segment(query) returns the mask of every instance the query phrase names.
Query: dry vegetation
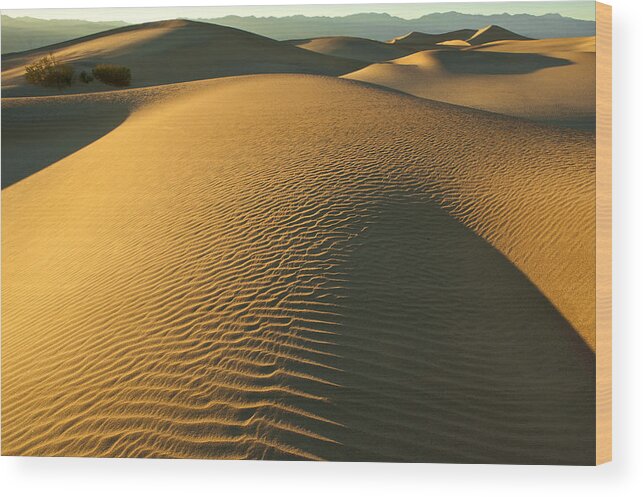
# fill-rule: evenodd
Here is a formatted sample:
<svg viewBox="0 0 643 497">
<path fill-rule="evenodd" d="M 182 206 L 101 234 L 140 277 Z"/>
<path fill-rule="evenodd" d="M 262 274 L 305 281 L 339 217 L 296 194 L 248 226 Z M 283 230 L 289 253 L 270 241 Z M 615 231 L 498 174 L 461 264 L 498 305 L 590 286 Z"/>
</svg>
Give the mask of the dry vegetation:
<svg viewBox="0 0 643 497">
<path fill-rule="evenodd" d="M 98 80 L 109 85 L 121 87 L 129 86 L 131 82 L 131 70 L 124 66 L 120 66 L 112 64 L 100 64 L 92 69 L 92 75 Z"/>
<path fill-rule="evenodd" d="M 25 67 L 25 78 L 29 83 L 46 87 L 53 87 L 60 88 L 72 85 L 74 74 L 74 68 L 69 64 L 59 62 L 55 55 L 51 54 L 37 60 Z"/>
</svg>

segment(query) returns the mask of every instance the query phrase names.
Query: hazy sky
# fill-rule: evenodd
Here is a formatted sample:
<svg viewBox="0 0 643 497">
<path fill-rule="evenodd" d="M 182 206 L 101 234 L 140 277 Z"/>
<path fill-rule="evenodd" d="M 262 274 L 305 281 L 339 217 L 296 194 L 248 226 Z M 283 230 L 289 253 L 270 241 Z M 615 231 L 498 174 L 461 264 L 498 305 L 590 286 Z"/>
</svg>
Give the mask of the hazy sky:
<svg viewBox="0 0 643 497">
<path fill-rule="evenodd" d="M 221 17 L 231 14 L 243 16 L 286 16 L 300 14 L 310 16 L 339 16 L 363 12 L 379 12 L 409 19 L 416 18 L 429 13 L 454 11 L 471 14 L 525 13 L 539 15 L 550 13 L 558 13 L 562 15 L 579 19 L 595 20 L 595 3 L 587 1 L 551 1 L 549 2 L 504 2 L 377 4 L 316 5 L 248 6 L 192 7 L 106 8 L 76 9 L 2 9 L 2 13 L 12 16 L 28 16 L 47 19 L 83 19 L 96 21 L 103 20 L 120 20 L 133 23 L 183 17 L 192 19 Z"/>
</svg>

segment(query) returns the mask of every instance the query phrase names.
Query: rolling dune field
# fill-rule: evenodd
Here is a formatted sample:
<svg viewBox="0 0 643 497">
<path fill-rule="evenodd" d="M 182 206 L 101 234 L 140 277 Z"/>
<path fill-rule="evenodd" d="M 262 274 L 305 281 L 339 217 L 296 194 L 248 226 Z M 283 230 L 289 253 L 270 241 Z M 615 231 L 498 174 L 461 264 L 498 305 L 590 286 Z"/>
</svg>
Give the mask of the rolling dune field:
<svg viewBox="0 0 643 497">
<path fill-rule="evenodd" d="M 471 37 L 465 40 L 471 45 L 480 45 L 501 40 L 530 40 L 530 38 L 515 33 L 496 25 L 490 25 L 476 31 Z"/>
<path fill-rule="evenodd" d="M 468 39 L 476 33 L 476 30 L 470 29 L 464 29 L 440 34 L 430 34 L 419 32 L 411 32 L 393 39 L 387 42 L 396 46 L 406 47 L 415 51 L 419 51 L 436 48 L 441 43 L 449 41 L 458 40 L 462 41 Z"/>
<path fill-rule="evenodd" d="M 425 50 L 397 59 L 373 64 L 342 77 L 371 83 L 399 90 L 416 96 L 555 125 L 591 130 L 595 129 L 595 63 L 594 37 L 578 39 L 499 41 L 472 47 L 445 47 L 441 50 Z"/>
<path fill-rule="evenodd" d="M 35 153 L 41 165 L 2 190 L 2 379 L 2 451 L 8 455 L 32 455 L 241 458 L 593 464 L 595 443 L 594 268 L 594 135 L 586 132 L 547 126 L 411 96 L 355 81 L 327 76 L 294 74 L 241 76 L 103 93 L 50 97 L 3 99 L 3 128 L 28 115 L 48 149 Z M 80 138 L 81 115 L 109 107 L 111 114 Z M 63 134 L 46 120 L 56 106 L 68 108 Z M 3 144 L 3 162 L 17 158 L 19 146 Z M 14 145 L 28 129 L 25 125 L 10 135 Z"/>
<path fill-rule="evenodd" d="M 473 47 L 469 50 L 486 51 L 492 51 L 508 53 L 536 53 L 559 52 L 581 52 L 596 53 L 596 36 L 588 36 L 586 37 L 564 38 L 554 38 L 535 40 L 504 40 L 489 42 L 479 46 Z"/>
<path fill-rule="evenodd" d="M 246 74 L 271 73 L 307 73 L 331 75 L 339 75 L 362 68 L 366 63 L 317 53 L 248 32 L 213 24 L 182 20 L 154 22 L 120 28 L 46 47 L 4 56 L 2 60 L 2 97 L 57 95 L 62 91 L 56 88 L 45 88 L 27 84 L 24 78 L 24 66 L 48 54 L 54 54 L 60 62 L 73 63 L 79 72 L 83 70 L 89 71 L 97 64 L 116 64 L 136 68 L 133 86 L 140 87 Z M 72 88 L 61 90 L 66 93 L 109 91 L 114 89 L 97 81 L 87 84 L 75 84 Z"/>
<path fill-rule="evenodd" d="M 361 38 L 342 36 L 336 36 L 334 37 L 324 37 L 300 40 L 291 40 L 290 43 L 300 48 L 323 54 L 339 57 L 370 62 L 375 62 L 393 59 L 405 56 L 414 52 L 413 49 L 397 45 Z"/>
</svg>

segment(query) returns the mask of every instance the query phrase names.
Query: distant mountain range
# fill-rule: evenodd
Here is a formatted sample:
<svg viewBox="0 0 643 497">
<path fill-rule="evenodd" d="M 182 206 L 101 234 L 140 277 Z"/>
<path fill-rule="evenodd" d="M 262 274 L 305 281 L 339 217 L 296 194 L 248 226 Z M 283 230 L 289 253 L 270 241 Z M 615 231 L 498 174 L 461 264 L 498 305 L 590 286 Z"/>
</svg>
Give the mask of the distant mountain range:
<svg viewBox="0 0 643 497">
<path fill-rule="evenodd" d="M 473 15 L 454 12 L 430 14 L 411 20 L 380 13 L 364 13 L 338 17 L 311 17 L 300 15 L 284 17 L 227 16 L 219 18 L 197 20 L 240 29 L 279 40 L 310 38 L 324 36 L 352 36 L 384 41 L 415 31 L 433 34 L 442 33 L 466 28 L 476 30 L 489 25 L 499 25 L 506 29 L 531 38 L 544 38 L 589 36 L 595 34 L 595 22 L 575 19 L 555 14 L 537 16 L 526 14 Z M 2 14 L 2 54 L 28 50 L 127 25 L 124 21 L 95 22 L 82 20 L 47 20 L 28 17 L 13 18 Z"/>
<path fill-rule="evenodd" d="M 489 25 L 499 25 L 506 29 L 531 38 L 546 38 L 590 36 L 595 34 L 595 22 L 575 19 L 555 14 L 549 14 L 538 16 L 522 14 L 473 15 L 454 12 L 428 14 L 417 19 L 409 20 L 381 13 L 366 13 L 350 15 L 342 17 L 309 17 L 301 15 L 285 17 L 253 17 L 228 16 L 219 18 L 198 20 L 241 29 L 280 40 L 342 35 L 368 38 L 381 41 L 385 41 L 413 31 L 435 34 L 467 28 L 476 30 Z"/>
<path fill-rule="evenodd" d="M 1 33 L 2 53 L 8 53 L 22 51 L 44 46 L 127 25 L 124 21 L 96 22 L 81 20 L 47 20 L 28 17 L 13 18 L 6 15 L 1 15 Z"/>
</svg>

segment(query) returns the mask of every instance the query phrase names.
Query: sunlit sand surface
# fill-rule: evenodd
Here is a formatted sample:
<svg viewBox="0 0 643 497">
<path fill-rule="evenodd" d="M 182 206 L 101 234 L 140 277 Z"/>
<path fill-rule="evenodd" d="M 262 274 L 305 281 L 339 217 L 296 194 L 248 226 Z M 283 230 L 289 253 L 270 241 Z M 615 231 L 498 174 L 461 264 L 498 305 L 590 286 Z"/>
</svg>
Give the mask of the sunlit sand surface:
<svg viewBox="0 0 643 497">
<path fill-rule="evenodd" d="M 393 60 L 373 64 L 342 77 L 377 84 L 421 97 L 532 120 L 545 123 L 591 130 L 595 128 L 595 37 L 548 40 L 519 40 L 497 41 L 473 47 L 463 47 L 459 41 L 455 47 L 443 46 L 437 50 L 426 50 Z"/>
<path fill-rule="evenodd" d="M 464 29 L 460 30 L 438 34 L 430 34 L 414 31 L 390 40 L 389 43 L 399 47 L 407 47 L 416 51 L 420 51 L 434 48 L 441 43 L 457 40 L 462 41 L 467 40 L 476 33 L 476 30 L 470 29 Z"/>
<path fill-rule="evenodd" d="M 307 73 L 333 75 L 340 75 L 364 67 L 364 62 L 334 57 L 317 53 L 241 30 L 207 23 L 181 20 L 148 23 L 120 28 L 51 46 L 2 57 L 2 97 L 61 94 L 58 88 L 44 88 L 27 84 L 24 78 L 24 66 L 48 54 L 53 54 L 61 62 L 73 63 L 77 71 L 85 70 L 90 72 L 96 64 L 116 64 L 134 68 L 133 86 L 148 86 L 243 74 L 274 73 Z M 75 83 L 72 88 L 62 90 L 63 93 L 108 91 L 114 89 L 95 80 L 89 84 Z"/>
<path fill-rule="evenodd" d="M 594 464 L 594 139 L 591 133 L 539 125 L 397 93 L 348 80 L 307 75 L 253 75 L 92 95 L 8 100 L 9 122 L 20 119 L 19 107 L 36 122 L 59 104 L 69 109 L 64 118 L 67 135 L 46 125 L 36 131 L 49 148 L 37 154 L 41 169 L 2 190 L 2 379 L 2 451 L 9 455 L 247 458 Z M 87 135 L 74 136 L 86 123 L 73 116 L 112 105 L 111 116 Z M 5 155 L 10 161 L 19 153 L 12 144 Z"/>
<path fill-rule="evenodd" d="M 486 43 L 477 47 L 472 48 L 478 51 L 490 51 L 516 53 L 536 53 L 559 52 L 583 52 L 596 53 L 596 36 L 588 36 L 586 37 L 562 38 L 554 38 L 535 40 L 504 40 Z"/>
<path fill-rule="evenodd" d="M 480 45 L 501 40 L 530 40 L 526 37 L 513 32 L 496 25 L 490 25 L 477 30 L 471 37 L 466 40 L 470 45 Z"/>
<path fill-rule="evenodd" d="M 416 50 L 401 46 L 357 37 L 339 36 L 333 37 L 323 37 L 300 40 L 291 40 L 290 43 L 307 50 L 333 56 L 364 61 L 370 62 L 374 62 L 398 58 L 408 55 Z"/>
</svg>

